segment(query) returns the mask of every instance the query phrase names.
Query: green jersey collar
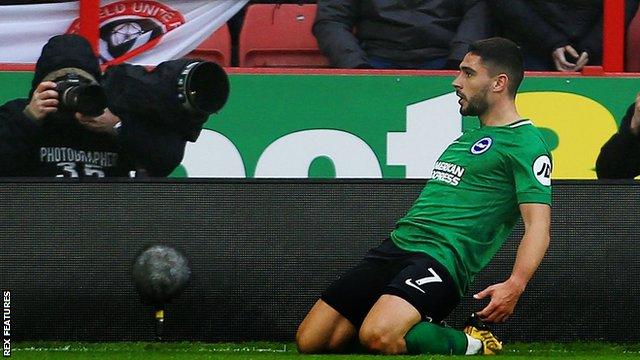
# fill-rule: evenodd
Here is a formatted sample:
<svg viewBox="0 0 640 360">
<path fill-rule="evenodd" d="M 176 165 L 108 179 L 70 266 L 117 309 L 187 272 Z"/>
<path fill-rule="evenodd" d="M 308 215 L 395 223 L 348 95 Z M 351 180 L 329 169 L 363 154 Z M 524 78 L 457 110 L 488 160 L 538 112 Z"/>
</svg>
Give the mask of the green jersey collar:
<svg viewBox="0 0 640 360">
<path fill-rule="evenodd" d="M 528 119 L 522 119 L 508 125 L 507 126 L 511 128 L 516 128 L 525 125 L 532 125 L 532 122 Z"/>
</svg>

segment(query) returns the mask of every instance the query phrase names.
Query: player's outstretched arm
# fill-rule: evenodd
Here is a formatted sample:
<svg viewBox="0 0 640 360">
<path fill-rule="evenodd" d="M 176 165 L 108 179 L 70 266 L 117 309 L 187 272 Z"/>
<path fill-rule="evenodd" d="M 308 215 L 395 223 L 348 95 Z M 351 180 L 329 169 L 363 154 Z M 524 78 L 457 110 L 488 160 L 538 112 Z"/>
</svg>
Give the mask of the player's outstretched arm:
<svg viewBox="0 0 640 360">
<path fill-rule="evenodd" d="M 519 246 L 511 276 L 504 282 L 490 286 L 473 297 L 479 299 L 490 297 L 491 299 L 488 305 L 477 314 L 486 322 L 503 322 L 512 314 L 520 296 L 542 260 L 550 242 L 550 206 L 545 204 L 532 204 L 520 204 L 520 209 L 525 227 L 525 232 Z"/>
</svg>

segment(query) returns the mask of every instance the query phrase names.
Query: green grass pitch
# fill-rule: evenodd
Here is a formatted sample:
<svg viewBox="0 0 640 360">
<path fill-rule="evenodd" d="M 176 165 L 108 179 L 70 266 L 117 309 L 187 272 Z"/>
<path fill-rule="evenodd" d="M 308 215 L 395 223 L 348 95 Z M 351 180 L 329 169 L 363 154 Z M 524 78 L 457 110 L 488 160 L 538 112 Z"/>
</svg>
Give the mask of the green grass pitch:
<svg viewBox="0 0 640 360">
<path fill-rule="evenodd" d="M 191 342 L 169 343 L 153 343 L 131 342 L 109 343 L 49 342 L 24 342 L 12 344 L 12 359 L 151 359 L 247 359 L 265 360 L 272 359 L 321 359 L 325 360 L 344 359 L 368 359 L 373 360 L 398 359 L 470 359 L 463 356 L 391 356 L 369 355 L 299 355 L 293 343 L 256 342 L 246 343 L 197 343 Z M 593 342 L 579 343 L 523 343 L 507 344 L 504 351 L 497 358 L 511 358 L 532 360 L 537 359 L 623 359 L 640 358 L 640 344 L 617 344 Z"/>
</svg>

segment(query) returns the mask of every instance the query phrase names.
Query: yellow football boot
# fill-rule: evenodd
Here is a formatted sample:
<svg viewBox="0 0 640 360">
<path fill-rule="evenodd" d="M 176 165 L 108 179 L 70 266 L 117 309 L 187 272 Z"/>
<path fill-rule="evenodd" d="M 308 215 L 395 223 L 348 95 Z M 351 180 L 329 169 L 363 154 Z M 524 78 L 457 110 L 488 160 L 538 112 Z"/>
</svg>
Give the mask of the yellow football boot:
<svg viewBox="0 0 640 360">
<path fill-rule="evenodd" d="M 502 344 L 491 332 L 487 325 L 482 322 L 474 312 L 466 322 L 463 331 L 465 333 L 471 337 L 480 340 L 482 343 L 482 351 L 478 354 L 489 355 L 494 355 L 502 351 Z"/>
</svg>

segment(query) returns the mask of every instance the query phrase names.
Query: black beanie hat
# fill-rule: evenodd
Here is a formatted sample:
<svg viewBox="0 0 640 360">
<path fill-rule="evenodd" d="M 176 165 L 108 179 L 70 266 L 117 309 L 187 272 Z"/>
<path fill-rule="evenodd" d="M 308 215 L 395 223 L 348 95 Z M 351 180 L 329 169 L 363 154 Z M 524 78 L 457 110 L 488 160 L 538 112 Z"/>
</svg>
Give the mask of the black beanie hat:
<svg viewBox="0 0 640 360">
<path fill-rule="evenodd" d="M 50 72 L 64 68 L 78 68 L 85 71 L 94 76 L 96 81 L 100 82 L 101 72 L 98 60 L 94 53 L 90 44 L 86 39 L 78 35 L 70 34 L 57 35 L 49 39 L 42 49 L 42 52 L 36 64 L 30 97 L 38 85 Z"/>
</svg>

